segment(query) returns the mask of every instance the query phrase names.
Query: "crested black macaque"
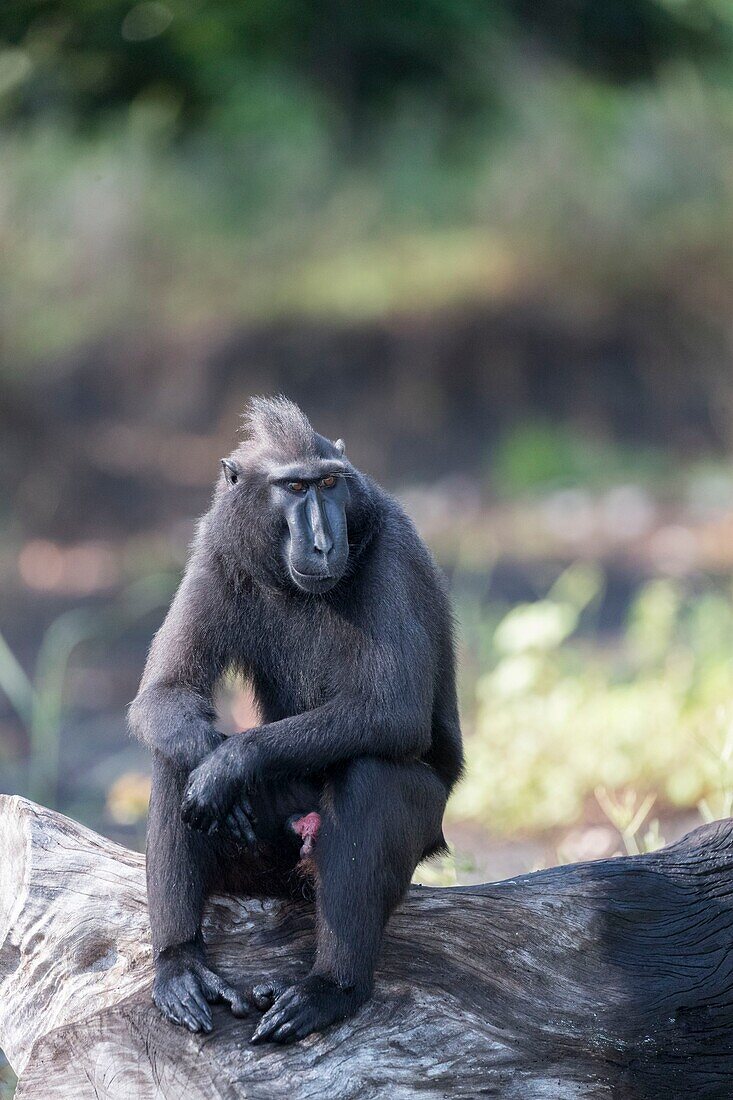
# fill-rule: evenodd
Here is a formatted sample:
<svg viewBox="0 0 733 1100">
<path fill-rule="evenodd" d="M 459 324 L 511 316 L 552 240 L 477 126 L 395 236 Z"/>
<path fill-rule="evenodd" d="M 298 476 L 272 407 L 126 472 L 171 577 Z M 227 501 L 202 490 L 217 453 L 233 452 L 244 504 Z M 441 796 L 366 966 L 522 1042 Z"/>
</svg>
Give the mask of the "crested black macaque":
<svg viewBox="0 0 733 1100">
<path fill-rule="evenodd" d="M 147 853 L 148 892 L 155 958 L 154 1000 L 167 1018 L 194 1031 L 212 1029 L 210 1003 L 224 1000 L 238 1016 L 251 1005 L 263 1012 L 252 1041 L 292 1042 L 351 1014 L 370 994 L 385 922 L 404 895 L 417 863 L 444 848 L 442 818 L 447 796 L 461 773 L 463 760 L 456 698 L 451 616 L 443 581 L 428 551 L 400 506 L 345 458 L 344 445 L 318 435 L 298 407 L 282 397 L 254 399 L 247 408 L 247 439 L 227 458 L 209 511 L 200 522 L 186 571 L 163 626 L 155 637 L 138 694 L 130 709 L 131 730 L 152 748 L 153 770 Z M 312 972 L 300 980 L 268 978 L 244 996 L 207 966 L 200 926 L 205 897 L 213 891 L 275 897 L 311 895 L 316 907 L 317 949 Z M 261 712 L 262 725 L 225 738 L 216 728 L 211 693 L 227 669 L 250 680 Z"/>
</svg>

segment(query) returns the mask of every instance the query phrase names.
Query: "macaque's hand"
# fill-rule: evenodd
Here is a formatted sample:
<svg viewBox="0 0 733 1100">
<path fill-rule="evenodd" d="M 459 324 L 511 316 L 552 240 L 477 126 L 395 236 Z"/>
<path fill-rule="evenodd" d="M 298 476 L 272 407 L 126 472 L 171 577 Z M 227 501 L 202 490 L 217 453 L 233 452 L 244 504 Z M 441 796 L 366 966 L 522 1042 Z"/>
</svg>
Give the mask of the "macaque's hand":
<svg viewBox="0 0 733 1100">
<path fill-rule="evenodd" d="M 257 825 L 257 821 L 248 793 L 240 791 L 225 821 L 224 827 L 229 834 L 242 845 L 255 849 L 260 844 L 255 831 Z"/>
<path fill-rule="evenodd" d="M 225 739 L 221 745 L 211 753 L 191 772 L 182 803 L 182 818 L 190 827 L 212 834 L 226 822 L 234 834 L 248 843 L 255 843 L 254 833 L 251 828 L 253 817 L 247 791 L 252 781 L 251 770 L 248 766 L 250 754 L 247 750 L 249 742 L 246 734 L 239 734 Z M 246 821 L 251 826 L 247 830 Z"/>
<path fill-rule="evenodd" d="M 226 736 L 211 726 L 204 731 L 198 731 L 192 735 L 182 755 L 182 765 L 190 775 L 196 767 L 222 746 L 226 740 Z"/>
</svg>

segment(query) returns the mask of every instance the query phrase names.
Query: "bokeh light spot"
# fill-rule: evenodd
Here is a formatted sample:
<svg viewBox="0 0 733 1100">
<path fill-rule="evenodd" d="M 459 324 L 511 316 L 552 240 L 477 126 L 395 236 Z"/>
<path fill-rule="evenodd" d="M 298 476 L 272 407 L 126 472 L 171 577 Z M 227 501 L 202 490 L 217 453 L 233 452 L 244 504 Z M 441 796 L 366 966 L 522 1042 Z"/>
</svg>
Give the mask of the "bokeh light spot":
<svg viewBox="0 0 733 1100">
<path fill-rule="evenodd" d="M 155 0 L 147 0 L 132 7 L 126 16 L 122 24 L 121 31 L 122 37 L 128 41 L 140 42 L 149 40 L 158 36 L 166 30 L 172 21 L 173 13 L 168 6 Z"/>
</svg>

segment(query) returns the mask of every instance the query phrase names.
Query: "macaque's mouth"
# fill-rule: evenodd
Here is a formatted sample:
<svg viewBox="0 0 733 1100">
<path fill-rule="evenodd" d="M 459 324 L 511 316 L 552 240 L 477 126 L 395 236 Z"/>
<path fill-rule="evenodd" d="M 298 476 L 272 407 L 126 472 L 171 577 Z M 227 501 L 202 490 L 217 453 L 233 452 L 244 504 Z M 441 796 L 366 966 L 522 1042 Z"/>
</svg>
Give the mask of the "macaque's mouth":
<svg viewBox="0 0 733 1100">
<path fill-rule="evenodd" d="M 342 574 L 320 573 L 304 573 L 299 570 L 289 561 L 289 568 L 293 579 L 296 583 L 305 587 L 313 588 L 317 587 L 324 590 L 333 587 L 341 578 Z"/>
</svg>

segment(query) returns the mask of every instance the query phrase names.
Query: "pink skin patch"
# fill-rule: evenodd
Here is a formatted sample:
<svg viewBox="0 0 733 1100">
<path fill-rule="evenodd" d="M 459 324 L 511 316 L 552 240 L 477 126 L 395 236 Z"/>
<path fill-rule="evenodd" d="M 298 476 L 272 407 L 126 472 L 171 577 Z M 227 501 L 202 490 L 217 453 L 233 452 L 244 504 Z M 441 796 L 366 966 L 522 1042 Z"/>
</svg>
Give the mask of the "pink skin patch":
<svg viewBox="0 0 733 1100">
<path fill-rule="evenodd" d="M 302 844 L 300 852 L 300 860 L 308 859 L 313 853 L 315 846 L 315 842 L 321 823 L 320 815 L 316 812 L 311 812 L 306 815 L 291 822 L 293 830 L 302 838 Z"/>
</svg>

